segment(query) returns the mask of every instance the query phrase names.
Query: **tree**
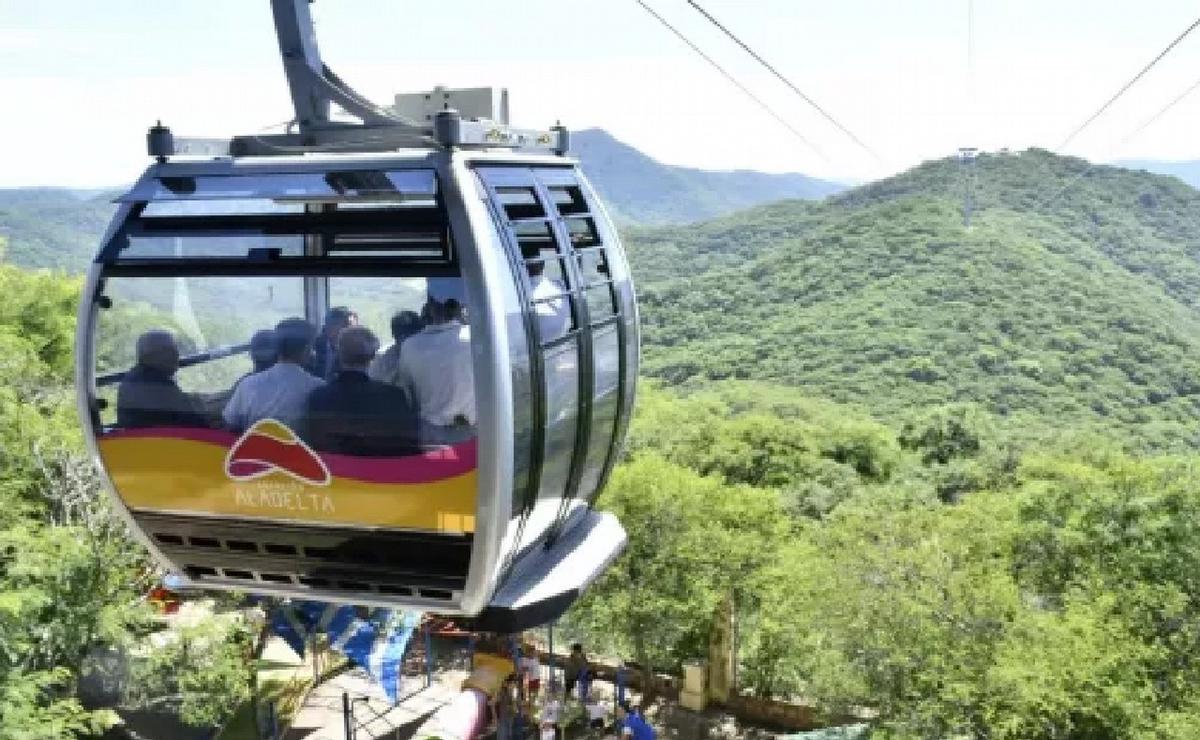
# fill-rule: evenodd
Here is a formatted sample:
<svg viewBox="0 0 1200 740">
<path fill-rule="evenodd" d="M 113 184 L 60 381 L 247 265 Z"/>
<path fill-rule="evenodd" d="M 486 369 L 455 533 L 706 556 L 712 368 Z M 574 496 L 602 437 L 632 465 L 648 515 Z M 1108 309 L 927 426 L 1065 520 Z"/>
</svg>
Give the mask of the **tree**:
<svg viewBox="0 0 1200 740">
<path fill-rule="evenodd" d="M 776 493 L 742 486 L 727 486 L 717 479 L 704 477 L 648 453 L 617 469 L 599 504 L 618 516 L 630 534 L 626 552 L 584 596 L 568 616 L 571 625 L 586 632 L 593 643 L 634 657 L 646 672 L 656 667 L 677 670 L 683 660 L 703 656 L 714 610 L 724 595 L 750 585 L 763 564 L 773 559 L 778 542 L 786 535 L 786 525 Z"/>
</svg>

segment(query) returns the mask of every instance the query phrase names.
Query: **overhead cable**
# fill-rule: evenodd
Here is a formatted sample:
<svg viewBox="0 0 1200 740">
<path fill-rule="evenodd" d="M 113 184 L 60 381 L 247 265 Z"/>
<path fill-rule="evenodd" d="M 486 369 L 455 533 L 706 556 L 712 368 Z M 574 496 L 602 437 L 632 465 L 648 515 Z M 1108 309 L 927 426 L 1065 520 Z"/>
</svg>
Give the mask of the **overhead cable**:
<svg viewBox="0 0 1200 740">
<path fill-rule="evenodd" d="M 713 25 L 721 31 L 813 108 L 824 118 L 849 138 L 860 148 L 871 156 L 880 164 L 884 164 L 884 160 L 858 137 L 791 81 L 781 73 L 694 0 L 687 0 L 690 5 L 701 14 Z"/>
<path fill-rule="evenodd" d="M 1198 89 L 1200 89 L 1200 78 L 1194 83 L 1147 119 L 1135 129 L 1126 135 L 1109 149 L 1110 154 L 1126 144 L 1152 125 L 1168 112 Z M 1090 164 L 1073 177 L 1051 196 L 1040 203 L 1037 208 L 1042 209 L 1054 203 L 1059 197 L 1083 178 L 1097 168 L 1098 164 Z"/>
<path fill-rule="evenodd" d="M 1165 48 L 1124 85 L 1098 109 L 1081 124 L 1069 134 L 1057 148 L 1060 152 L 1085 129 L 1102 114 L 1118 99 L 1151 70 L 1154 66 L 1166 56 L 1185 38 L 1200 25 L 1200 18 L 1197 18 Z"/>
<path fill-rule="evenodd" d="M 798 139 L 810 149 L 824 160 L 828 161 L 824 153 L 814 145 L 797 129 L 788 121 L 746 87 L 658 13 L 643 0 L 635 0 L 638 4 L 696 53 L 718 71 L 744 94 L 753 101 L 785 127 Z"/>
</svg>

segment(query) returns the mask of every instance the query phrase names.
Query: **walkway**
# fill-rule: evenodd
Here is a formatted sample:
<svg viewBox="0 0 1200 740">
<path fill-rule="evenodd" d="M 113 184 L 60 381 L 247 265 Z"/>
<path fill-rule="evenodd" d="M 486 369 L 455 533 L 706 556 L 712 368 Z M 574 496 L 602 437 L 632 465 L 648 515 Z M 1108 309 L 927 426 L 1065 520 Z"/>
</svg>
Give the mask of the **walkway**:
<svg viewBox="0 0 1200 740">
<path fill-rule="evenodd" d="M 424 676 L 410 677 L 406 697 L 393 706 L 363 669 L 356 668 L 340 674 L 317 686 L 310 692 L 288 731 L 284 736 L 285 740 L 347 740 L 343 712 L 343 694 L 348 694 L 353 703 L 356 728 L 353 740 L 373 740 L 384 737 L 388 740 L 409 740 L 428 721 L 438 709 L 455 698 L 465 674 L 458 671 L 445 673 L 428 688 L 424 687 Z"/>
</svg>

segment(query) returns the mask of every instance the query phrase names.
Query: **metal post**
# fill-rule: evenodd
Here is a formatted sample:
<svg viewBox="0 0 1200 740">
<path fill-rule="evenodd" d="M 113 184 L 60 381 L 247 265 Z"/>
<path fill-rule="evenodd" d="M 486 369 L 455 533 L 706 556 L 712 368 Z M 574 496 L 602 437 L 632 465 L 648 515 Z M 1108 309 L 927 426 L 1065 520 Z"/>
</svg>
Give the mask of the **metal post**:
<svg viewBox="0 0 1200 740">
<path fill-rule="evenodd" d="M 471 632 L 469 639 L 469 670 L 474 670 L 475 666 L 474 662 L 475 652 L 475 643 L 476 641 L 475 634 Z"/>
<path fill-rule="evenodd" d="M 432 684 L 433 667 L 431 624 L 427 622 L 424 629 L 425 647 L 425 657 L 426 679 L 425 687 L 429 688 Z"/>
<path fill-rule="evenodd" d="M 615 677 L 616 691 L 615 704 L 618 705 L 625 701 L 625 697 L 626 677 L 627 669 L 622 661 L 617 668 Z"/>
<path fill-rule="evenodd" d="M 547 661 L 549 672 L 547 684 L 548 688 L 554 684 L 555 677 L 554 656 L 554 643 L 553 636 L 554 624 L 553 621 L 548 624 L 548 654 Z"/>
<path fill-rule="evenodd" d="M 514 667 L 514 672 L 517 676 L 518 696 L 518 701 L 523 703 L 527 695 L 525 676 L 521 666 L 521 649 L 520 642 L 516 637 L 510 636 L 510 651 L 512 655 Z"/>
<path fill-rule="evenodd" d="M 350 698 L 347 692 L 343 692 L 342 697 L 344 728 L 345 740 L 354 740 L 353 715 L 353 710 Z"/>
<path fill-rule="evenodd" d="M 319 656 L 317 650 L 317 629 L 314 627 L 310 635 L 310 650 L 313 668 L 313 681 L 314 685 L 318 684 L 320 679 Z"/>
</svg>

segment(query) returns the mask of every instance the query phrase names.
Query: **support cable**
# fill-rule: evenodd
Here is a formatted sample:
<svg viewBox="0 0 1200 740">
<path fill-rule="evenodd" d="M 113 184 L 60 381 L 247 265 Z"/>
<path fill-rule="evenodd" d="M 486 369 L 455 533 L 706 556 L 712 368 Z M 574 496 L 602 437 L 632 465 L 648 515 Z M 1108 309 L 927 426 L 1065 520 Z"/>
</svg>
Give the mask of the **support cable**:
<svg viewBox="0 0 1200 740">
<path fill-rule="evenodd" d="M 1200 78 L 1147 119 L 1135 129 L 1127 134 L 1109 149 L 1109 154 L 1128 143 L 1156 122 L 1168 112 L 1198 89 L 1200 89 Z M 1066 191 L 1097 168 L 1099 164 L 1090 164 L 1072 178 L 1051 196 L 1040 203 L 1036 208 L 1039 210 L 1053 204 Z"/>
<path fill-rule="evenodd" d="M 800 141 L 825 161 L 828 161 L 826 155 L 814 145 L 797 129 L 788 121 L 752 92 L 670 23 L 652 8 L 643 0 L 635 0 L 638 4 L 709 64 L 744 94 L 786 128 Z"/>
<path fill-rule="evenodd" d="M 686 0 L 690 5 L 778 79 L 865 152 L 875 159 L 878 164 L 886 164 L 883 158 L 797 86 L 774 67 L 694 0 Z"/>
<path fill-rule="evenodd" d="M 1117 100 L 1142 78 L 1160 61 L 1166 56 L 1193 31 L 1200 25 L 1200 18 L 1197 18 L 1165 48 L 1126 83 L 1096 111 L 1070 133 L 1056 149 L 1061 151 L 1095 120 L 1099 117 Z"/>
</svg>

